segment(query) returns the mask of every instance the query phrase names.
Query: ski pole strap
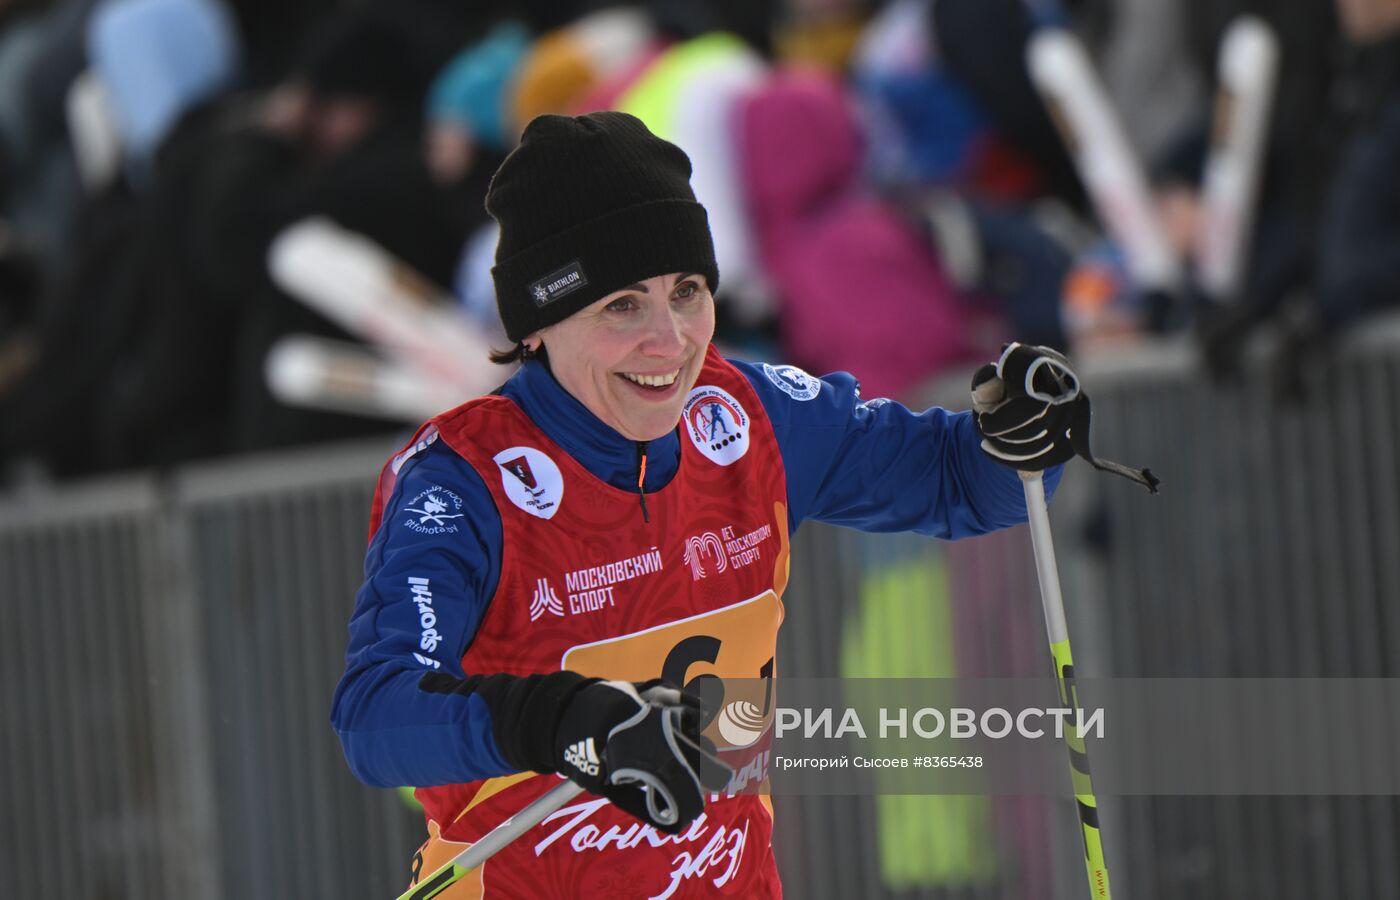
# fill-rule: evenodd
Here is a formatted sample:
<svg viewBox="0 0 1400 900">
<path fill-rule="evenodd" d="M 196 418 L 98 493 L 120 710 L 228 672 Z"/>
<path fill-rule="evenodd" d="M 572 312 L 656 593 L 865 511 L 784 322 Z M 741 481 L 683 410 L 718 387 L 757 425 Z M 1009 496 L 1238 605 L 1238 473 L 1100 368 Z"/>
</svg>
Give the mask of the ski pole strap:
<svg viewBox="0 0 1400 900">
<path fill-rule="evenodd" d="M 1075 453 L 1097 469 L 1129 479 L 1143 486 L 1152 494 L 1157 494 L 1160 481 L 1148 468 L 1135 469 L 1115 462 L 1100 459 L 1094 456 L 1090 448 L 1090 434 L 1091 408 L 1088 396 L 1082 393 L 1071 403 L 1069 433 L 1070 443 Z"/>
</svg>

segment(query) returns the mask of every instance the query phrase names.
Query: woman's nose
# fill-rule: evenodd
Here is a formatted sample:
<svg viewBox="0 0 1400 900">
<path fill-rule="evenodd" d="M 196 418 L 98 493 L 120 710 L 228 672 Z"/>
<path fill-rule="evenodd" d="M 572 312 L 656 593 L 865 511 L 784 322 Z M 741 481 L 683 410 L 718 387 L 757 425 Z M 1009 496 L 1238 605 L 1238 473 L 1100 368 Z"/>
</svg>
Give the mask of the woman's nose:
<svg viewBox="0 0 1400 900">
<path fill-rule="evenodd" d="M 682 330 L 676 316 L 669 303 L 662 303 L 648 315 L 647 333 L 642 346 L 643 351 L 651 355 L 660 356 L 676 356 L 684 346 Z"/>
</svg>

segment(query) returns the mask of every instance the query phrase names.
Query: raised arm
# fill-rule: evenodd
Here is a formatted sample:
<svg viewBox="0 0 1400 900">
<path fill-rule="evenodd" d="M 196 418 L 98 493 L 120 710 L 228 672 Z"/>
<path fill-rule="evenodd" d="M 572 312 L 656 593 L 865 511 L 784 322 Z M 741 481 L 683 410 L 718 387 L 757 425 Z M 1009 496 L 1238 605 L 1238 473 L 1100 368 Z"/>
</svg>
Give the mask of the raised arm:
<svg viewBox="0 0 1400 900">
<path fill-rule="evenodd" d="M 954 413 L 937 407 L 919 413 L 888 399 L 861 400 L 856 379 L 844 371 L 818 379 L 791 367 L 734 362 L 752 382 L 773 422 L 787 474 L 791 530 L 808 518 L 870 531 L 911 531 L 951 539 L 986 533 L 1027 519 L 1022 487 L 1015 472 L 997 463 L 981 448 L 981 438 L 970 412 Z M 1052 491 L 1060 478 L 1060 465 L 1046 471 L 1046 487 Z"/>
</svg>

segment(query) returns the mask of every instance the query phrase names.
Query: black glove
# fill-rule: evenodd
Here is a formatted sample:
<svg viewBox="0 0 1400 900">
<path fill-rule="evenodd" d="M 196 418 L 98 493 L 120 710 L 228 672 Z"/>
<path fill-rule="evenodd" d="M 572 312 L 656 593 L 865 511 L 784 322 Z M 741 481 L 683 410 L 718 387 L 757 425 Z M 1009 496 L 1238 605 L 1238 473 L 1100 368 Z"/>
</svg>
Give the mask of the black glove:
<svg viewBox="0 0 1400 900">
<path fill-rule="evenodd" d="M 1081 394 L 1079 381 L 1066 358 L 1051 348 L 1012 343 L 1007 345 L 997 362 L 984 365 L 974 374 L 972 385 L 974 420 L 983 439 L 982 448 L 1000 463 L 1023 471 L 1039 471 L 1066 462 L 1076 454 L 1070 441 L 1071 405 Z"/>
<path fill-rule="evenodd" d="M 1159 481 L 1148 469 L 1137 470 L 1094 457 L 1089 447 L 1090 402 L 1068 360 L 1052 348 L 1013 343 L 1006 345 L 998 361 L 982 366 L 972 377 L 973 420 L 982 438 L 982 449 L 1000 463 L 1023 472 L 1041 471 L 1078 455 L 1099 469 L 1131 479 L 1156 494 Z"/>
<path fill-rule="evenodd" d="M 723 791 L 733 772 L 716 757 L 714 744 L 700 734 L 700 700 L 658 680 L 641 684 L 585 678 L 577 673 L 566 671 L 521 677 L 501 674 L 458 679 L 444 673 L 428 673 L 420 681 L 420 689 L 436 693 L 474 694 L 487 702 L 498 751 L 506 761 L 519 770 L 562 774 L 665 833 L 677 834 L 703 812 L 705 791 Z"/>
<path fill-rule="evenodd" d="M 701 709 L 698 699 L 658 681 L 637 685 L 622 681 L 604 681 L 591 684 L 576 693 L 565 709 L 555 734 L 558 771 L 594 793 L 605 796 L 618 807 L 667 833 L 678 833 L 703 812 L 705 790 L 723 790 L 732 773 L 717 761 L 715 746 L 700 734 Z"/>
</svg>

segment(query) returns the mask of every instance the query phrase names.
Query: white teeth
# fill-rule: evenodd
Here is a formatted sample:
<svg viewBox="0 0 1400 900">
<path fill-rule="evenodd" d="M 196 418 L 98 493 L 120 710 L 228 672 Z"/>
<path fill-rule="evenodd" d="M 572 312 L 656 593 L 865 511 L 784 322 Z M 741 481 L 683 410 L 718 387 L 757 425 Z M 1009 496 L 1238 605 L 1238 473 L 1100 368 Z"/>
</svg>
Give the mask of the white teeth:
<svg viewBox="0 0 1400 900">
<path fill-rule="evenodd" d="M 646 386 L 663 387 L 674 383 L 678 376 L 680 370 L 675 371 L 664 375 L 641 375 L 629 373 L 623 373 L 624 377 L 636 383 Z"/>
</svg>

